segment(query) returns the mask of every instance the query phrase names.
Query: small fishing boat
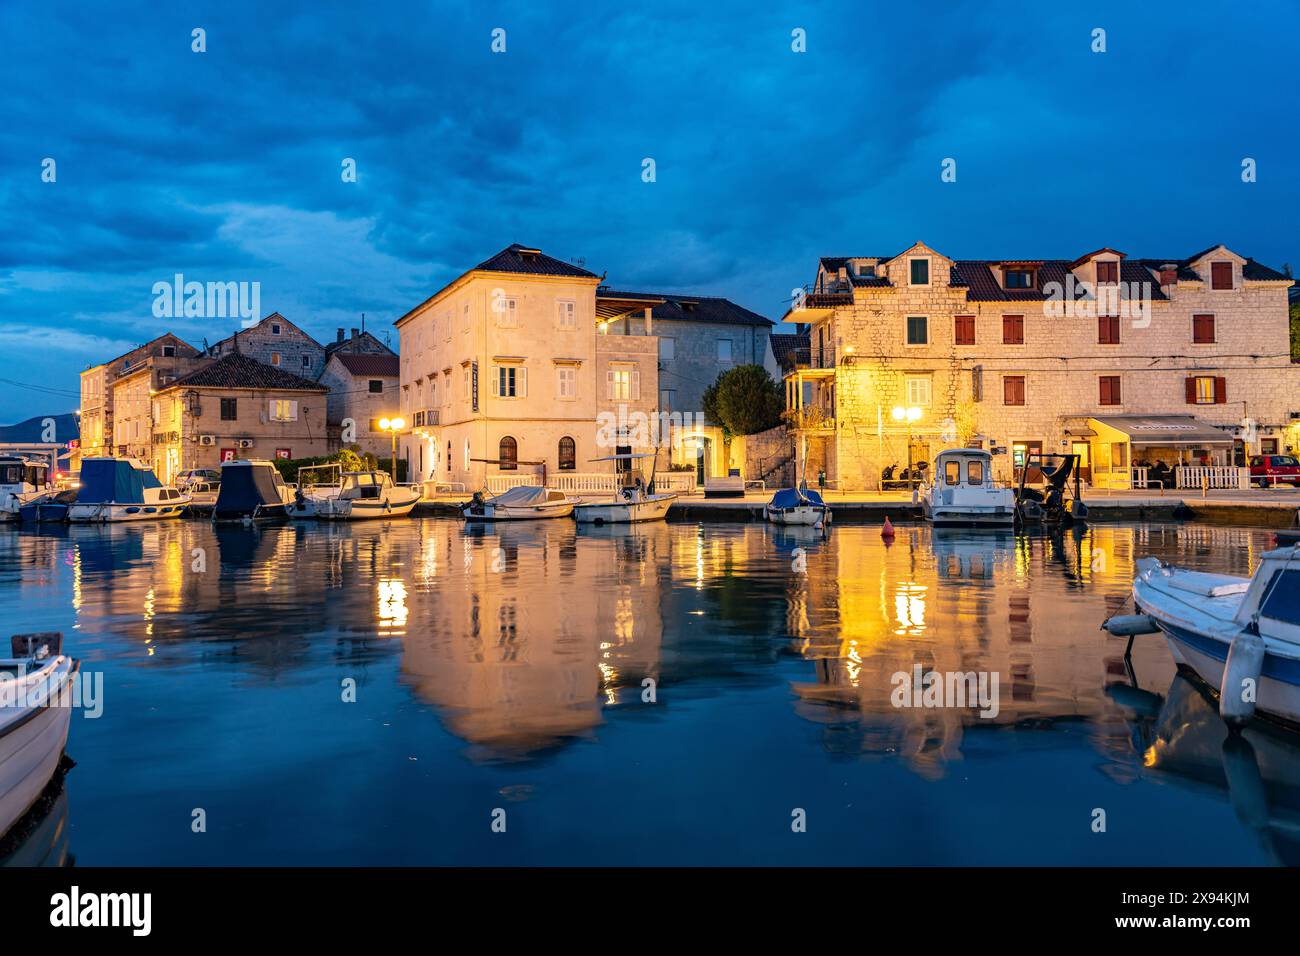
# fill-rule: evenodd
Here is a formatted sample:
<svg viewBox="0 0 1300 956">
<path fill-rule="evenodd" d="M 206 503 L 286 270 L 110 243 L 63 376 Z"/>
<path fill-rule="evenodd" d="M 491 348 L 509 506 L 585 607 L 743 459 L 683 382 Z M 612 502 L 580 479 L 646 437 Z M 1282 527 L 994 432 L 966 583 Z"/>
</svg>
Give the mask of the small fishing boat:
<svg viewBox="0 0 1300 956">
<path fill-rule="evenodd" d="M 794 525 L 823 526 L 831 521 L 831 509 L 827 506 L 819 493 L 808 488 L 805 480 L 798 488 L 789 488 L 778 491 L 764 509 L 764 515 L 767 521 L 780 525 Z"/>
<path fill-rule="evenodd" d="M 238 459 L 223 463 L 219 491 L 213 508 L 212 519 L 215 523 L 265 523 L 288 520 L 293 497 L 277 469 L 269 460 Z"/>
<path fill-rule="evenodd" d="M 188 483 L 185 488 L 185 493 L 190 496 L 190 509 L 208 509 L 214 507 L 220 490 L 220 480 L 196 480 Z"/>
<path fill-rule="evenodd" d="M 76 489 L 65 489 L 57 491 L 49 491 L 27 501 L 21 506 L 19 516 L 22 524 L 53 523 L 67 522 L 70 505 L 76 501 L 78 493 Z"/>
<path fill-rule="evenodd" d="M 101 457 L 84 459 L 81 466 L 80 483 L 76 500 L 68 507 L 68 520 L 73 523 L 93 523 L 153 520 L 179 517 L 189 503 L 189 497 L 176 489 L 162 484 L 151 469 L 136 459 Z"/>
<path fill-rule="evenodd" d="M 52 490 L 49 475 L 49 465 L 45 462 L 14 455 L 0 455 L 0 521 L 13 521 L 19 519 L 21 507 L 26 503 L 42 496 Z"/>
<path fill-rule="evenodd" d="M 296 483 L 292 489 L 293 499 L 290 508 L 290 516 L 296 519 L 315 519 L 318 515 L 318 509 L 322 501 L 338 495 L 342 488 L 342 465 L 336 461 L 328 464 L 303 467 L 298 470 Z"/>
<path fill-rule="evenodd" d="M 924 518 L 937 526 L 1012 527 L 1015 520 L 1015 496 L 1012 488 L 999 486 L 992 477 L 992 455 L 983 449 L 959 448 L 942 451 L 936 458 L 933 484 L 923 492 L 921 500 Z"/>
<path fill-rule="evenodd" d="M 62 654 L 60 633 L 14 635 L 11 641 L 11 657 L 0 659 L 0 836 L 8 831 L 27 811 L 42 793 L 58 766 L 66 745 L 71 715 L 71 683 L 80 663 Z"/>
<path fill-rule="evenodd" d="M 1152 556 L 1138 560 L 1133 592 L 1139 614 L 1111 617 L 1102 626 L 1117 636 L 1163 633 L 1176 660 L 1219 691 L 1220 714 L 1231 723 L 1244 723 L 1256 710 L 1300 726 L 1300 548 L 1292 547 L 1264 552 L 1252 578 L 1195 571 L 1167 565 Z"/>
<path fill-rule="evenodd" d="M 1081 487 L 1080 458 L 1078 454 L 1057 454 L 1032 452 L 1026 457 L 1020 469 L 1019 481 L 1015 491 L 1015 518 L 1022 523 L 1066 526 L 1087 520 L 1088 509 L 1082 499 Z M 1030 485 L 1031 475 L 1044 484 L 1041 489 Z M 1073 476 L 1073 495 L 1071 498 L 1069 484 Z"/>
<path fill-rule="evenodd" d="M 573 513 L 577 501 L 562 491 L 534 485 L 521 485 L 509 489 L 498 496 L 485 497 L 482 492 L 476 492 L 470 500 L 461 506 L 462 517 L 467 521 L 497 521 L 530 520 L 567 517 Z"/>
<path fill-rule="evenodd" d="M 594 459 L 593 462 L 613 462 L 627 465 L 627 469 L 619 472 L 620 486 L 613 500 L 602 502 L 580 502 L 574 506 L 573 514 L 578 523 L 630 523 L 664 519 L 670 507 L 677 497 L 676 493 L 656 493 L 654 488 L 656 453 L 625 453 Z M 644 474 L 630 466 L 646 459 L 652 459 L 649 474 Z"/>
<path fill-rule="evenodd" d="M 315 494 L 311 496 L 312 508 L 317 518 L 336 520 L 357 520 L 379 518 L 395 518 L 408 516 L 422 496 L 421 489 L 395 485 L 387 473 L 379 471 L 342 472 L 340 484 L 332 494 Z M 293 513 L 298 518 L 299 499 L 295 494 Z"/>
</svg>

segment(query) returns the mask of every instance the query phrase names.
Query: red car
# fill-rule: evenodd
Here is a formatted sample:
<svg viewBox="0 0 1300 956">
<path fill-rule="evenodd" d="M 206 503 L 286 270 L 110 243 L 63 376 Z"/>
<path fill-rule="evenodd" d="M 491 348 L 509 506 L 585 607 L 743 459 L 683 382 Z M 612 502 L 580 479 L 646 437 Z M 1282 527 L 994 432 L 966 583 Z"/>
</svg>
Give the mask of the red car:
<svg viewBox="0 0 1300 956">
<path fill-rule="evenodd" d="M 1295 487 L 1300 487 L 1300 463 L 1294 455 L 1263 455 L 1251 457 L 1250 462 L 1251 483 L 1263 487 L 1278 484 L 1290 484 Z"/>
</svg>

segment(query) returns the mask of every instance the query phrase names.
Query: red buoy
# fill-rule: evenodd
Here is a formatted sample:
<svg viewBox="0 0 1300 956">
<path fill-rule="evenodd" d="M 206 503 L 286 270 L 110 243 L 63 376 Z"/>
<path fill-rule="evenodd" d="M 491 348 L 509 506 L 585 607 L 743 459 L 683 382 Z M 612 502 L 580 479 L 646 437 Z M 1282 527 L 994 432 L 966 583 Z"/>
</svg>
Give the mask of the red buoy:
<svg viewBox="0 0 1300 956">
<path fill-rule="evenodd" d="M 888 516 L 886 516 L 881 532 L 882 538 L 891 539 L 895 537 L 895 531 L 890 521 Z"/>
</svg>

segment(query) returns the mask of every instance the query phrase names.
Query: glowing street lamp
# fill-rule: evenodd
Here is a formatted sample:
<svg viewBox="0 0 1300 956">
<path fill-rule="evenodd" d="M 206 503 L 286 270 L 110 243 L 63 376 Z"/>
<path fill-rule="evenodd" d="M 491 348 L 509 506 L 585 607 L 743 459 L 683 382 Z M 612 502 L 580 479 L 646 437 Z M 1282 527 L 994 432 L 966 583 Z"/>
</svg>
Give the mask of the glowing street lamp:
<svg viewBox="0 0 1300 956">
<path fill-rule="evenodd" d="M 399 417 L 389 418 L 385 417 L 380 419 L 378 423 L 380 429 L 390 431 L 392 446 L 392 479 L 395 485 L 398 480 L 396 465 L 396 442 L 398 433 L 406 426 L 403 419 Z"/>
<path fill-rule="evenodd" d="M 921 408 L 914 406 L 897 406 L 892 409 L 891 414 L 894 420 L 907 423 L 907 437 L 908 459 L 907 470 L 909 487 L 915 489 L 915 479 L 912 456 L 912 423 L 920 419 L 923 413 Z"/>
</svg>

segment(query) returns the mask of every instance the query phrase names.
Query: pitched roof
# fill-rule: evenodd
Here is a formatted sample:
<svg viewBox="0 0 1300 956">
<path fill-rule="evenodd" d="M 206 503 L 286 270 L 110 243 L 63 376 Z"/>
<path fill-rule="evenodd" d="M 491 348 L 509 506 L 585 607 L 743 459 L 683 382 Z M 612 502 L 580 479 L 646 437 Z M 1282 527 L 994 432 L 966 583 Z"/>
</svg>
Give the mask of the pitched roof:
<svg viewBox="0 0 1300 956">
<path fill-rule="evenodd" d="M 361 340 L 368 340 L 388 354 L 396 355 L 391 348 L 368 331 L 362 331 L 356 337 L 328 343 L 325 347 L 327 357 L 339 350 L 355 344 Z M 384 354 L 382 353 L 369 353 L 373 354 Z"/>
<path fill-rule="evenodd" d="M 225 338 L 220 340 L 209 347 L 209 351 L 215 350 L 218 346 L 222 346 L 222 352 L 228 343 L 237 342 L 238 337 L 262 325 L 275 322 L 290 326 L 306 337 L 310 342 L 318 347 L 322 347 L 312 336 L 303 329 L 277 312 L 273 312 L 252 325 L 239 329 Z"/>
<path fill-rule="evenodd" d="M 797 362 L 801 354 L 807 356 L 810 351 L 810 336 L 807 332 L 802 334 L 772 333 L 770 337 L 771 347 L 776 361 L 779 367 L 784 368 Z"/>
<path fill-rule="evenodd" d="M 773 326 L 774 322 L 725 298 L 720 297 L 687 295 L 671 293 L 623 292 L 600 287 L 597 292 L 598 297 L 633 299 L 664 300 L 652 305 L 652 320 L 687 321 L 734 325 Z"/>
<path fill-rule="evenodd" d="M 594 274 L 579 267 L 544 254 L 538 249 L 515 243 L 476 266 L 474 271 L 488 271 L 568 277 L 597 278 Z"/>
<path fill-rule="evenodd" d="M 392 354 L 343 353 L 336 351 L 332 357 L 340 362 L 350 374 L 361 376 L 399 377 L 399 356 Z"/>
<path fill-rule="evenodd" d="M 193 387 L 244 389 L 308 390 L 323 392 L 327 390 L 317 383 L 269 365 L 264 364 L 240 353 L 231 353 L 169 384 L 166 388 Z"/>
<path fill-rule="evenodd" d="M 1072 262 L 1065 260 L 1043 260 L 1036 272 L 1034 289 L 1007 289 L 1002 287 L 993 273 L 994 267 L 1014 260 L 957 260 L 952 267 L 950 284 L 956 287 L 966 287 L 968 301 L 1043 301 L 1049 297 L 1043 291 L 1047 284 L 1056 283 L 1061 290 L 1069 289 L 1068 278 Z M 1130 287 L 1134 284 L 1149 283 L 1150 295 L 1153 300 L 1167 299 L 1149 268 L 1136 261 L 1125 259 L 1120 262 L 1120 281 Z M 1076 284 L 1076 299 L 1086 296 L 1083 284 Z"/>
</svg>

